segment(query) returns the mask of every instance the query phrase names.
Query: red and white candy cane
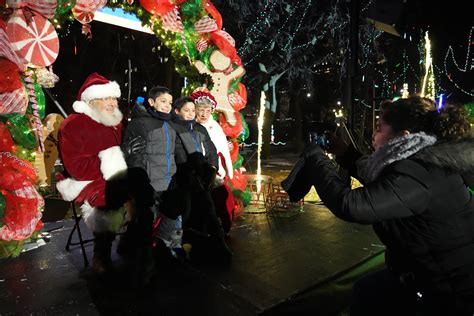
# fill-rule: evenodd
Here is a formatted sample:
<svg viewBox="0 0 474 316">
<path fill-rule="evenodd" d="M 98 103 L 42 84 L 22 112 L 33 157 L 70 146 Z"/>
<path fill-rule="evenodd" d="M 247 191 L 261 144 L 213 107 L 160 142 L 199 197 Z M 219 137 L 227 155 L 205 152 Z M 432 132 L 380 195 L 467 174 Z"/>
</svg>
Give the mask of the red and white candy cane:
<svg viewBox="0 0 474 316">
<path fill-rule="evenodd" d="M 32 105 L 33 115 L 35 122 L 36 134 L 38 138 L 39 145 L 41 152 L 44 152 L 43 126 L 38 110 L 38 105 L 35 91 L 34 82 L 31 71 L 28 71 L 24 79 L 26 83 L 26 87 L 29 95 L 29 99 Z"/>
<path fill-rule="evenodd" d="M 173 10 L 170 11 L 162 17 L 163 27 L 166 31 L 167 30 L 175 32 L 179 32 L 183 45 L 184 46 L 189 63 L 192 64 L 192 62 L 186 38 L 184 32 L 184 28 L 179 13 L 178 8 L 176 5 Z"/>
</svg>

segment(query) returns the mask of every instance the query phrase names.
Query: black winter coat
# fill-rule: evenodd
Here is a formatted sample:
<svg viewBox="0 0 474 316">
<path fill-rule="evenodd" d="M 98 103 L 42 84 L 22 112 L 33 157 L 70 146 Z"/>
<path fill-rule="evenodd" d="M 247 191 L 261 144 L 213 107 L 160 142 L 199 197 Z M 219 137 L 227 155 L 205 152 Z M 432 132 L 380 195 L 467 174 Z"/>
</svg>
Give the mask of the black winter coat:
<svg viewBox="0 0 474 316">
<path fill-rule="evenodd" d="M 126 127 L 123 139 L 124 145 L 139 135 L 146 143 L 145 151 L 130 155 L 125 156 L 128 167 L 136 167 L 145 170 L 155 191 L 159 192 L 167 190 L 176 171 L 176 165 L 175 152 L 183 151 L 181 141 L 177 139 L 175 130 L 171 122 L 166 121 L 156 118 L 149 114 L 144 106 L 140 105 L 136 105 L 132 113 L 132 119 Z"/>
<path fill-rule="evenodd" d="M 348 221 L 364 224 L 373 224 L 374 230 L 386 247 L 386 262 L 389 269 L 400 275 L 409 275 L 414 278 L 410 285 L 417 291 L 432 294 L 436 297 L 451 297 L 461 309 L 474 309 L 474 278 L 474 199 L 466 187 L 473 185 L 471 178 L 474 170 L 474 141 L 466 140 L 452 143 L 440 143 L 423 149 L 414 155 L 386 166 L 375 180 L 360 188 L 352 189 L 339 178 L 333 162 L 329 160 L 319 147 L 307 155 L 304 169 L 310 174 L 318 194 L 331 211 L 337 216 Z M 354 165 L 345 165 L 346 169 L 355 170 Z M 353 151 L 353 157 L 361 156 Z"/>
<path fill-rule="evenodd" d="M 180 157 L 176 159 L 181 163 L 188 159 L 185 157 L 195 152 L 202 152 L 209 164 L 217 168 L 218 168 L 218 157 L 216 148 L 209 135 L 205 127 L 198 123 L 194 122 L 185 121 L 176 116 L 173 120 L 174 128 L 181 141 L 183 151 L 175 154 Z"/>
</svg>

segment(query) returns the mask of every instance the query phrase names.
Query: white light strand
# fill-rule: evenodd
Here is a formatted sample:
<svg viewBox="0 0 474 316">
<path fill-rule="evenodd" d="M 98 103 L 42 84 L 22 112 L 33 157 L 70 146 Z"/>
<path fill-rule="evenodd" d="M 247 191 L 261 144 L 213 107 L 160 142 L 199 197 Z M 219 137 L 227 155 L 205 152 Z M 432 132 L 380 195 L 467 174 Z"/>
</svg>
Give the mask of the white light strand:
<svg viewBox="0 0 474 316">
<path fill-rule="evenodd" d="M 258 120 L 258 135 L 257 156 L 257 183 L 256 181 L 257 188 L 257 192 L 260 193 L 261 189 L 261 154 L 263 135 L 264 113 L 265 113 L 266 99 L 265 92 L 261 90 L 260 106 Z"/>
<path fill-rule="evenodd" d="M 465 72 L 472 69 L 468 69 L 470 53 L 470 48 L 472 44 L 471 40 L 474 27 L 471 27 L 468 39 L 467 48 L 466 58 L 464 67 L 462 68 L 459 66 L 455 58 L 454 53 L 453 47 L 450 45 L 448 48 L 445 58 L 446 61 L 449 55 L 451 57 L 455 65 L 459 71 L 464 72 Z"/>
</svg>

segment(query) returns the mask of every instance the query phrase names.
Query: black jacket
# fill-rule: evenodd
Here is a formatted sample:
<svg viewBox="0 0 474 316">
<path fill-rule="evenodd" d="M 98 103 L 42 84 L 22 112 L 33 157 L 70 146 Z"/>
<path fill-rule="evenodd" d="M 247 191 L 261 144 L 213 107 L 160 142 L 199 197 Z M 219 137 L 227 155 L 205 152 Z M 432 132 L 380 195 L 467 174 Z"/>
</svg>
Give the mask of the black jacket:
<svg viewBox="0 0 474 316">
<path fill-rule="evenodd" d="M 127 126 L 124 133 L 123 142 L 126 143 L 139 136 L 146 142 L 145 151 L 126 156 L 127 166 L 141 168 L 147 172 L 151 184 L 156 191 L 163 191 L 167 190 L 176 171 L 176 165 L 175 152 L 183 151 L 181 142 L 177 137 L 172 123 L 154 117 L 148 113 L 145 107 L 141 105 L 136 105 L 132 112 L 132 119 Z"/>
<path fill-rule="evenodd" d="M 205 127 L 198 123 L 194 122 L 184 121 L 178 117 L 174 117 L 173 122 L 177 135 L 181 141 L 183 151 L 175 154 L 180 157 L 176 159 L 180 162 L 186 161 L 186 156 L 187 156 L 195 152 L 201 152 L 206 158 L 208 163 L 218 169 L 218 157 L 216 148 L 209 135 Z"/>
<path fill-rule="evenodd" d="M 389 269 L 401 275 L 414 275 L 413 287 L 417 290 L 443 297 L 454 297 L 459 306 L 463 307 L 474 304 L 474 200 L 466 186 L 472 187 L 471 175 L 474 170 L 474 141 L 466 140 L 461 142 L 441 143 L 423 149 L 411 157 L 393 163 L 385 167 L 377 179 L 360 188 L 351 190 L 339 177 L 333 162 L 329 160 L 319 147 L 307 152 L 305 166 L 306 172 L 310 173 L 315 187 L 322 200 L 335 215 L 345 220 L 365 224 L 372 224 L 376 233 L 386 246 L 386 262 Z M 350 170 L 355 170 L 354 166 L 345 165 Z M 353 152 L 354 157 L 359 156 Z"/>
</svg>

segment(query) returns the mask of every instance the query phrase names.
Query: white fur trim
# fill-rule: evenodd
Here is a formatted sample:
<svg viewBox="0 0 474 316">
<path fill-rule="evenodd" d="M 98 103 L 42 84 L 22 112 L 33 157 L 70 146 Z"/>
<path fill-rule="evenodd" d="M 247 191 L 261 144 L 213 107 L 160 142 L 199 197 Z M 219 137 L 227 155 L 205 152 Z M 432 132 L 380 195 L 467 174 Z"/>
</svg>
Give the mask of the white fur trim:
<svg viewBox="0 0 474 316">
<path fill-rule="evenodd" d="M 216 148 L 218 153 L 222 153 L 224 158 L 226 167 L 223 166 L 221 159 L 219 159 L 219 170 L 218 168 L 219 177 L 223 178 L 227 175 L 232 180 L 233 176 L 232 162 L 229 150 L 228 141 L 226 136 L 222 128 L 216 120 L 210 118 L 206 123 L 202 124 L 207 130 L 210 137 Z"/>
<path fill-rule="evenodd" d="M 101 161 L 100 168 L 101 171 L 105 180 L 109 180 L 112 177 L 125 172 L 127 170 L 127 166 L 122 152 L 119 146 L 114 146 L 107 149 L 100 151 L 98 155 Z"/>
<path fill-rule="evenodd" d="M 91 109 L 87 102 L 81 101 L 75 101 L 73 104 L 73 108 L 76 113 L 83 113 L 89 115 L 91 111 Z"/>
<path fill-rule="evenodd" d="M 57 190 L 58 190 L 61 195 L 62 199 L 66 201 L 71 201 L 75 200 L 80 193 L 88 184 L 92 182 L 93 181 L 78 181 L 71 178 L 66 178 L 66 179 L 59 181 L 56 185 Z"/>
<path fill-rule="evenodd" d="M 104 233 L 106 232 L 119 233 L 125 221 L 126 213 L 125 208 L 120 208 L 116 210 L 101 210 L 91 206 L 87 201 L 81 206 L 81 210 L 84 221 L 91 231 L 95 233 Z"/>
<path fill-rule="evenodd" d="M 83 91 L 81 95 L 81 101 L 89 102 L 90 100 L 110 97 L 120 98 L 121 93 L 119 85 L 114 80 L 106 84 L 94 85 L 90 86 Z"/>
</svg>

